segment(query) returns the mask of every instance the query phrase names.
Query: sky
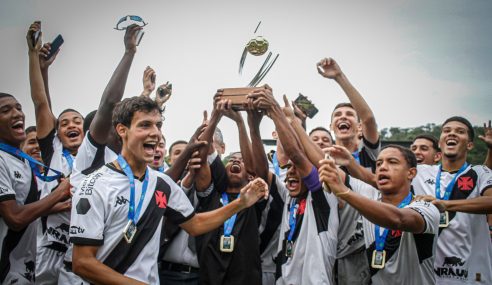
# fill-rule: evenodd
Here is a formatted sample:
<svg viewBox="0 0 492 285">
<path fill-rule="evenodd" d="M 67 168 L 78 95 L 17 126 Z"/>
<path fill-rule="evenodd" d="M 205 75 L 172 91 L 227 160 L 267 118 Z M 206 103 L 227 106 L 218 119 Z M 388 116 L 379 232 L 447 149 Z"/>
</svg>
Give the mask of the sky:
<svg viewBox="0 0 492 285">
<path fill-rule="evenodd" d="M 42 20 L 43 42 L 51 41 L 60 33 L 66 41 L 50 71 L 50 89 L 55 116 L 67 108 L 74 108 L 85 114 L 97 108 L 102 92 L 124 52 L 123 33 L 113 29 L 119 19 L 128 14 L 141 16 L 148 23 L 129 75 L 124 97 L 138 96 L 142 90 L 142 76 L 146 65 L 156 69 L 158 83 L 173 82 L 173 96 L 167 104 L 163 129 L 169 146 L 173 141 L 189 138 L 201 121 L 203 110 L 211 111 L 213 96 L 218 88 L 246 86 L 265 58 L 248 55 L 242 77 L 237 72 L 242 49 L 251 38 L 258 22 L 263 21 L 257 33 L 270 42 L 270 51 L 281 55 L 262 83 L 267 83 L 274 89 L 274 95 L 281 104 L 283 93 L 293 100 L 300 92 L 310 98 L 320 111 L 315 117 L 307 122 L 308 130 L 318 126 L 328 127 L 332 110 L 336 103 L 349 101 L 336 83 L 319 75 L 315 64 L 324 57 L 334 58 L 352 83 L 364 97 L 375 114 L 379 129 L 393 127 L 414 127 L 430 123 L 441 124 L 448 116 L 459 115 L 466 117 L 476 126 L 492 118 L 492 80 L 492 31 L 492 2 L 487 0 L 383 1 L 346 0 L 300 1 L 285 0 L 259 1 L 206 1 L 192 0 L 170 1 L 125 1 L 0 0 L 0 36 L 2 40 L 0 90 L 14 95 L 22 103 L 26 117 L 26 125 L 33 125 L 35 121 L 29 86 L 26 35 L 29 25 L 35 20 Z M 219 125 L 223 132 L 228 152 L 238 150 L 237 128 L 231 120 L 223 118 Z M 261 126 L 262 138 L 270 138 L 275 125 L 266 117 Z"/>
</svg>

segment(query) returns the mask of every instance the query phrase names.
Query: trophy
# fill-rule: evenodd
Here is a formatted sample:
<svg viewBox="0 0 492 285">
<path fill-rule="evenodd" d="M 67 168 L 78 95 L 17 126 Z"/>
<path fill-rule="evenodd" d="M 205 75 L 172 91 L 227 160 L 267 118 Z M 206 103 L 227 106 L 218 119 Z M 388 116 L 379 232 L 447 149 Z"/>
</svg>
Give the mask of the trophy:
<svg viewBox="0 0 492 285">
<path fill-rule="evenodd" d="M 134 15 L 128 15 L 123 17 L 117 22 L 117 23 L 115 28 L 114 29 L 122 31 L 122 30 L 126 30 L 128 26 L 135 24 L 136 24 L 141 27 L 143 27 L 147 25 L 147 24 L 141 17 Z M 137 46 L 138 46 L 144 34 L 143 30 L 139 30 L 136 36 L 137 40 Z"/>
</svg>

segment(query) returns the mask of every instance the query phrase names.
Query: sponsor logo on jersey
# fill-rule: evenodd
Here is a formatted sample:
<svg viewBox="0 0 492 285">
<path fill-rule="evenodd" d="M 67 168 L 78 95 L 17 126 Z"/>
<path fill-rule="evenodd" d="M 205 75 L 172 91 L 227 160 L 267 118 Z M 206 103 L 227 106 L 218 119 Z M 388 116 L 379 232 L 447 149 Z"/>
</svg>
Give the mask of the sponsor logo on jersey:
<svg viewBox="0 0 492 285">
<path fill-rule="evenodd" d="M 23 176 L 19 173 L 21 172 L 15 171 L 14 172 L 14 177 L 17 179 L 21 179 L 22 177 Z"/>
<path fill-rule="evenodd" d="M 95 183 L 96 183 L 97 179 L 104 175 L 103 174 L 103 173 L 98 172 L 93 175 L 90 176 L 90 179 L 85 179 L 82 184 L 79 193 L 79 195 L 83 196 L 84 195 L 88 196 L 92 195 L 93 188 Z"/>
<path fill-rule="evenodd" d="M 85 229 L 82 228 L 77 226 L 71 226 L 70 229 L 70 234 L 81 234 L 85 232 Z"/>
<path fill-rule="evenodd" d="M 77 214 L 81 215 L 85 215 L 89 210 L 91 207 L 91 206 L 88 199 L 86 198 L 81 198 L 77 204 L 76 207 Z"/>
<path fill-rule="evenodd" d="M 34 281 L 35 266 L 35 262 L 33 261 L 26 261 L 28 262 L 24 262 L 25 266 L 25 272 L 23 275 L 23 277 L 32 282 Z"/>
<path fill-rule="evenodd" d="M 69 234 L 69 230 L 70 226 L 67 224 L 63 223 L 54 228 L 52 227 L 48 227 L 47 232 L 48 234 L 57 240 L 64 243 L 68 244 L 68 238 L 66 234 L 65 233 Z"/>
<path fill-rule="evenodd" d="M 459 190 L 464 191 L 469 191 L 473 189 L 474 187 L 474 183 L 471 177 L 465 176 L 461 176 L 463 177 L 459 177 L 457 183 L 458 181 L 458 186 Z"/>
<path fill-rule="evenodd" d="M 167 199 L 163 192 L 161 191 L 156 191 L 155 193 L 156 203 L 159 208 L 166 208 L 167 203 Z"/>
<path fill-rule="evenodd" d="M 431 178 L 430 178 L 426 180 L 425 179 L 425 183 L 432 185 L 435 185 L 435 180 Z"/>
<path fill-rule="evenodd" d="M 130 201 L 123 196 L 117 196 L 116 199 L 114 207 L 115 207 L 119 206 L 124 205 Z"/>
<path fill-rule="evenodd" d="M 347 244 L 349 246 L 350 246 L 362 239 L 363 239 L 364 235 L 363 230 L 363 226 L 362 221 L 357 221 L 355 233 L 348 239 Z"/>
<path fill-rule="evenodd" d="M 460 258 L 455 256 L 450 256 L 452 257 L 445 257 L 443 262 L 442 267 L 438 267 L 434 269 L 436 275 L 442 278 L 451 278 L 463 280 L 466 280 L 468 276 L 468 270 L 461 268 L 465 263 L 465 261 Z"/>
</svg>

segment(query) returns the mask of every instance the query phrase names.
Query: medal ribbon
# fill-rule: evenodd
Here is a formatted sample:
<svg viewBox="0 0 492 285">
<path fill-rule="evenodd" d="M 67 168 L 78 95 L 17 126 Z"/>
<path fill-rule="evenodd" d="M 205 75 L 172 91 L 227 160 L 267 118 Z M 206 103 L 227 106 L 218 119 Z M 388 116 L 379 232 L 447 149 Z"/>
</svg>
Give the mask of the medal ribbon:
<svg viewBox="0 0 492 285">
<path fill-rule="evenodd" d="M 36 160 L 19 149 L 4 143 L 0 143 L 0 149 L 6 152 L 16 156 L 27 160 L 35 176 L 42 180 L 42 181 L 49 182 L 53 181 L 63 176 L 61 172 L 50 168 Z M 40 173 L 38 166 L 42 166 L 45 170 L 44 174 Z M 47 175 L 50 169 L 52 171 L 56 174 L 52 176 Z"/>
<path fill-rule="evenodd" d="M 353 156 L 357 163 L 358 164 L 360 164 L 360 153 L 358 150 L 354 152 L 353 151 L 352 156 Z"/>
<path fill-rule="evenodd" d="M 379 225 L 375 225 L 375 235 L 376 241 L 375 245 L 376 251 L 380 251 L 384 250 L 385 241 L 390 229 L 384 228 L 382 235 L 380 233 L 380 227 Z M 398 208 L 402 208 L 406 206 L 411 202 L 412 198 L 412 194 L 410 191 L 409 194 L 404 199 L 398 206 Z"/>
<path fill-rule="evenodd" d="M 68 150 L 64 148 L 62 152 L 63 155 L 67 162 L 69 166 L 70 172 L 72 172 L 73 166 L 73 157 Z"/>
<path fill-rule="evenodd" d="M 272 157 L 272 162 L 275 172 L 275 173 L 278 177 L 280 174 L 280 168 L 279 163 L 278 161 L 276 152 L 275 152 Z"/>
<path fill-rule="evenodd" d="M 453 178 L 446 188 L 444 195 L 444 196 L 441 197 L 441 193 L 440 191 L 441 187 L 441 183 L 440 178 L 441 180 L 442 165 L 439 166 L 438 172 L 436 178 L 435 195 L 437 199 L 442 200 L 449 200 L 450 197 L 456 181 L 460 174 L 464 172 L 468 166 L 468 163 L 465 162 L 458 171 Z"/>
<path fill-rule="evenodd" d="M 224 235 L 225 237 L 229 237 L 231 234 L 236 220 L 237 214 L 237 213 L 235 214 L 225 221 L 224 226 Z M 222 195 L 221 201 L 223 205 L 224 206 L 225 206 L 229 203 L 229 199 L 227 193 L 223 192 Z"/>
<path fill-rule="evenodd" d="M 297 211 L 299 207 L 299 205 L 296 198 L 294 198 L 293 200 L 292 198 L 291 204 L 289 210 L 289 225 L 290 229 L 288 237 L 288 241 L 291 242 L 293 238 L 295 231 L 296 225 Z"/>
<path fill-rule="evenodd" d="M 130 183 L 130 198 L 129 205 L 128 220 L 132 220 L 135 226 L 136 225 L 143 203 L 147 189 L 148 185 L 149 177 L 149 172 L 146 168 L 145 176 L 143 184 L 140 199 L 137 207 L 135 210 L 135 185 L 134 176 L 132 171 L 130 167 L 124 158 L 119 154 L 117 160 L 120 166 L 128 178 Z"/>
</svg>

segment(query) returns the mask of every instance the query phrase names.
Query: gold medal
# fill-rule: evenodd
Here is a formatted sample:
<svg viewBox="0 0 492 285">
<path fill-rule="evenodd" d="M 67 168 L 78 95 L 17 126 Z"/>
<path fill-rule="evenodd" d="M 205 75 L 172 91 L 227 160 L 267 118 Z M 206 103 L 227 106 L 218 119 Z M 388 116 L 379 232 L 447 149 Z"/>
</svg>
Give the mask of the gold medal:
<svg viewBox="0 0 492 285">
<path fill-rule="evenodd" d="M 385 265 L 386 251 L 384 250 L 380 251 L 374 250 L 372 256 L 371 267 L 377 269 L 383 269 Z"/>
<path fill-rule="evenodd" d="M 440 228 L 444 228 L 448 227 L 449 223 L 449 216 L 448 211 L 444 211 L 446 212 L 440 213 L 439 229 Z"/>
<path fill-rule="evenodd" d="M 233 251 L 234 249 L 234 236 L 230 235 L 231 236 L 226 236 L 222 235 L 220 239 L 220 251 L 229 253 Z"/>
<path fill-rule="evenodd" d="M 291 241 L 287 241 L 286 244 L 286 251 L 285 253 L 286 257 L 290 258 L 293 257 L 294 245 L 295 244 Z"/>
<path fill-rule="evenodd" d="M 127 243 L 131 243 L 136 233 L 137 229 L 136 225 L 134 224 L 132 220 L 129 220 L 123 231 L 124 237 L 127 242 Z"/>
</svg>

